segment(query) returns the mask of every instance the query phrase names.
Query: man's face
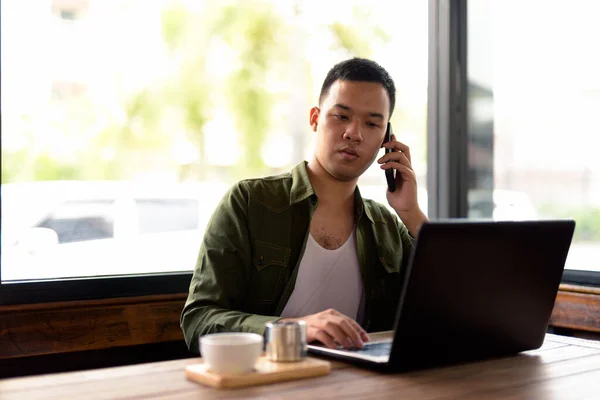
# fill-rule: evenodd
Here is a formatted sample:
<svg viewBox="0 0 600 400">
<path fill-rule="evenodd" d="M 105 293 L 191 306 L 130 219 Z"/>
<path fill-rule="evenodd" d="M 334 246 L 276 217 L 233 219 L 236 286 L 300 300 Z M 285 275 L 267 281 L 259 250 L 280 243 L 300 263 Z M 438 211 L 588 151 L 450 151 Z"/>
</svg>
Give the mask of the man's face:
<svg viewBox="0 0 600 400">
<path fill-rule="evenodd" d="M 315 107 L 311 110 L 310 121 L 313 129 L 317 134 L 315 154 L 318 161 L 329 174 L 342 181 L 351 181 L 359 178 L 374 161 L 383 141 L 389 116 L 390 101 L 384 86 L 379 83 L 336 80 L 333 84 L 324 98 L 320 108 Z"/>
</svg>

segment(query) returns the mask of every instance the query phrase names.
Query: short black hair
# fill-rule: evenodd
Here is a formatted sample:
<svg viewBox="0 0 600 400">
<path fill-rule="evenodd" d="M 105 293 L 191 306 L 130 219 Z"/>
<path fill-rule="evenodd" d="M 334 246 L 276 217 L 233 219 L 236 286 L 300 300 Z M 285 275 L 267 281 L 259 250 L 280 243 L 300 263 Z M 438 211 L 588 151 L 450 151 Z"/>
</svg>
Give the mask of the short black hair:
<svg viewBox="0 0 600 400">
<path fill-rule="evenodd" d="M 375 82 L 383 85 L 388 94 L 390 102 L 390 117 L 395 107 L 395 96 L 396 88 L 393 80 L 387 71 L 377 63 L 369 59 L 359 58 L 355 57 L 338 63 L 330 69 L 323 83 L 319 97 L 319 104 L 321 104 L 323 99 L 327 94 L 330 88 L 336 80 L 351 81 Z"/>
</svg>

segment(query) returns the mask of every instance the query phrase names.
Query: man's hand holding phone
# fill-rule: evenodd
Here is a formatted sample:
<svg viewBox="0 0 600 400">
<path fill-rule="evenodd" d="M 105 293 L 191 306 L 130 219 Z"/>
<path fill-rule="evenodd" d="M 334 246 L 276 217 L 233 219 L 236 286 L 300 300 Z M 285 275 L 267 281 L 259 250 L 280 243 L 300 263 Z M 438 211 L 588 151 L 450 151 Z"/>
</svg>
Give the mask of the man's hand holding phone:
<svg viewBox="0 0 600 400">
<path fill-rule="evenodd" d="M 427 218 L 421 210 L 418 203 L 416 175 L 412 167 L 410 150 L 408 146 L 396 140 L 395 136 L 392 131 L 390 122 L 388 125 L 386 135 L 381 147 L 385 148 L 385 154 L 377 160 L 381 167 L 386 173 L 386 180 L 390 175 L 387 171 L 395 171 L 395 189 L 391 190 L 393 186 L 388 183 L 387 199 L 389 204 L 396 212 L 414 237 L 416 237 L 421 225 Z"/>
</svg>

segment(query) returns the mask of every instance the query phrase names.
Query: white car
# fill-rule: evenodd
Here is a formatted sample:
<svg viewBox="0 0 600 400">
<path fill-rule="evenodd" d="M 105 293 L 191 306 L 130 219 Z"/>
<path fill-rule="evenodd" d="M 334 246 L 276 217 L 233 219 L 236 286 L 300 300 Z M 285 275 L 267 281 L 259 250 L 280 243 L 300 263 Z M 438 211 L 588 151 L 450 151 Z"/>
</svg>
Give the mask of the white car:
<svg viewBox="0 0 600 400">
<path fill-rule="evenodd" d="M 227 189 L 223 183 L 168 185 L 114 181 L 50 181 L 42 182 L 4 184 L 1 189 L 2 201 L 2 281 L 133 274 L 193 270 L 204 230 L 214 209 Z"/>
</svg>

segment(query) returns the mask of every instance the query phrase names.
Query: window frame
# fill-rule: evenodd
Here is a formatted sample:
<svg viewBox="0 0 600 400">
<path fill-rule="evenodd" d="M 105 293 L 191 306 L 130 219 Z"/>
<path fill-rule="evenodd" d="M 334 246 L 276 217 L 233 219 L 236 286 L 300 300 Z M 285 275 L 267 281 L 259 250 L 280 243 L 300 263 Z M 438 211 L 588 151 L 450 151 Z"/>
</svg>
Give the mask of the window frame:
<svg viewBox="0 0 600 400">
<path fill-rule="evenodd" d="M 430 218 L 467 218 L 468 214 L 468 164 L 467 160 L 468 132 L 468 121 L 467 26 L 467 0 L 429 0 L 429 82 L 428 91 L 427 156 L 429 205 L 428 214 Z M 600 287 L 600 272 L 566 269 L 563 274 L 562 283 L 584 286 Z"/>
<path fill-rule="evenodd" d="M 110 276 L 32 281 L 13 281 L 0 283 L 0 305 L 10 305 L 70 301 L 90 300 L 112 298 L 184 293 L 188 291 L 192 275 L 191 272 L 176 272 L 156 274 Z"/>
</svg>

